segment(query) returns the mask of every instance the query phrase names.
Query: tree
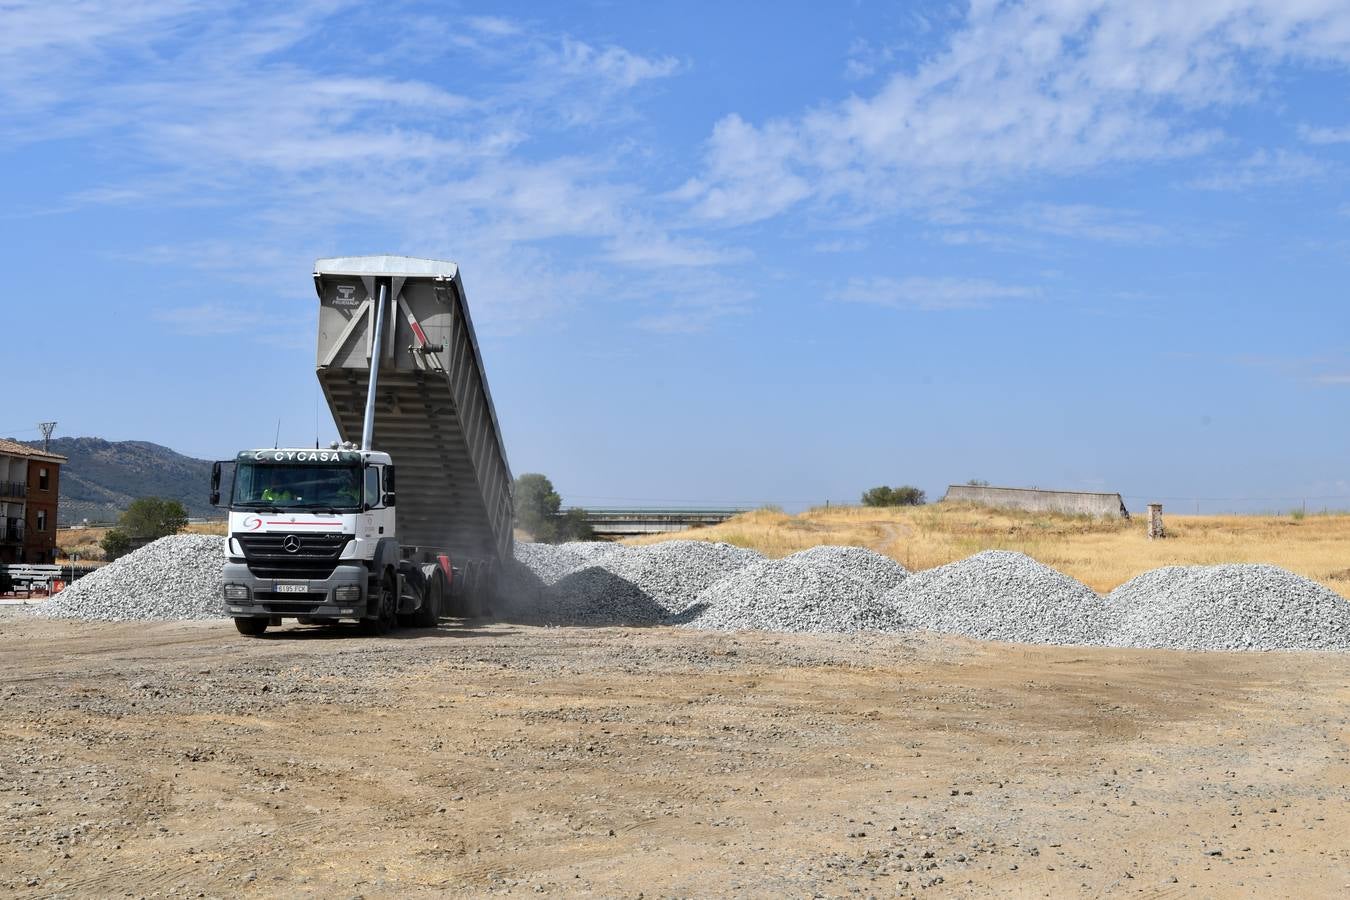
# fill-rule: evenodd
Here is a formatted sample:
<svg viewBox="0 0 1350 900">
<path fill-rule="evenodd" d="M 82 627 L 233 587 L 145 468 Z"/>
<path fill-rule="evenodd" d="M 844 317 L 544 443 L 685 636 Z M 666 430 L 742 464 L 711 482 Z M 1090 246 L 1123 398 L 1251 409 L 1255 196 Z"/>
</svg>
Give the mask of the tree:
<svg viewBox="0 0 1350 900">
<path fill-rule="evenodd" d="M 100 545 L 103 551 L 105 560 L 114 561 L 129 552 L 133 545 L 132 539 L 123 531 L 118 528 L 113 528 L 108 531 L 101 540 Z"/>
<path fill-rule="evenodd" d="M 967 486 L 982 487 L 989 487 L 991 482 L 981 479 L 971 479 L 966 482 Z"/>
<path fill-rule="evenodd" d="M 580 508 L 570 508 L 555 521 L 556 527 L 555 533 L 557 540 L 563 541 L 594 540 L 594 530 L 590 524 L 585 510 Z"/>
<path fill-rule="evenodd" d="M 915 486 L 905 485 L 893 488 L 885 485 L 868 489 L 862 496 L 861 501 L 863 505 L 873 507 L 900 506 L 913 506 L 922 505 L 927 502 L 925 492 Z"/>
<path fill-rule="evenodd" d="M 120 517 L 117 527 L 109 531 L 101 542 L 107 561 L 113 561 L 132 549 L 164 536 L 179 533 L 187 524 L 186 510 L 179 501 L 153 497 L 144 497 L 133 501 Z"/>
<path fill-rule="evenodd" d="M 516 478 L 514 491 L 515 497 L 515 517 L 517 525 L 532 535 L 537 541 L 549 542 L 554 539 L 555 524 L 561 505 L 561 498 L 546 475 L 538 473 L 525 473 Z"/>
<path fill-rule="evenodd" d="M 547 477 L 538 473 L 525 473 L 515 480 L 515 516 L 517 525 L 538 541 L 548 543 L 592 539 L 594 534 L 583 509 L 574 508 L 561 512 L 561 498 Z"/>
</svg>

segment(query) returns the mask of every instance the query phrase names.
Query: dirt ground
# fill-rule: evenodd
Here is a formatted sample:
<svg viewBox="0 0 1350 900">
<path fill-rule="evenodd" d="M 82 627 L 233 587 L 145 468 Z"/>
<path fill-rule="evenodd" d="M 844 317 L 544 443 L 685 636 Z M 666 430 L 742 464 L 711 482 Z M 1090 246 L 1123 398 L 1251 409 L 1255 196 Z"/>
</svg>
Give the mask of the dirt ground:
<svg viewBox="0 0 1350 900">
<path fill-rule="evenodd" d="M 256 640 L 241 638 L 227 622 L 95 624 L 43 620 L 0 609 L 0 893 L 10 896 L 362 896 L 544 894 L 612 897 L 914 895 L 1344 896 L 1350 881 L 1350 656 L 1314 654 L 1209 654 L 992 645 L 962 640 L 714 634 L 665 629 L 558 629 L 454 625 L 377 640 L 294 626 Z"/>
</svg>

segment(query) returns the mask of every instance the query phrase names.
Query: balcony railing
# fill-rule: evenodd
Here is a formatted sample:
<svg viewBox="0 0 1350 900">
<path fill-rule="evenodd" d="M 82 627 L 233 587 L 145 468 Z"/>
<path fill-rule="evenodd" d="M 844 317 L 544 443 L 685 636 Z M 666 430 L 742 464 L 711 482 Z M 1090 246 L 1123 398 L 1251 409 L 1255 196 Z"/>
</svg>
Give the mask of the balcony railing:
<svg viewBox="0 0 1350 900">
<path fill-rule="evenodd" d="M 0 481 L 0 497 L 25 498 L 27 493 L 27 485 L 22 482 Z"/>
<path fill-rule="evenodd" d="M 0 525 L 0 543 L 22 543 L 24 536 L 24 527 L 22 522 L 11 520 L 8 522 Z"/>
</svg>

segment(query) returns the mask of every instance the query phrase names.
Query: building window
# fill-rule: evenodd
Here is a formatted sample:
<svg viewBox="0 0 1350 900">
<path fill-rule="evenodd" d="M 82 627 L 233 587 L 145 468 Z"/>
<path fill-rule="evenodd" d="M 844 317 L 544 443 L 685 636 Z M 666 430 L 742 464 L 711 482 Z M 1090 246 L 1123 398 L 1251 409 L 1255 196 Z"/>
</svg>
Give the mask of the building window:
<svg viewBox="0 0 1350 900">
<path fill-rule="evenodd" d="M 37 529 L 38 532 L 45 532 L 47 523 L 47 510 L 39 510 L 36 515 Z"/>
<path fill-rule="evenodd" d="M 49 472 L 47 468 L 39 468 L 39 488 L 44 491 L 49 490 Z"/>
</svg>

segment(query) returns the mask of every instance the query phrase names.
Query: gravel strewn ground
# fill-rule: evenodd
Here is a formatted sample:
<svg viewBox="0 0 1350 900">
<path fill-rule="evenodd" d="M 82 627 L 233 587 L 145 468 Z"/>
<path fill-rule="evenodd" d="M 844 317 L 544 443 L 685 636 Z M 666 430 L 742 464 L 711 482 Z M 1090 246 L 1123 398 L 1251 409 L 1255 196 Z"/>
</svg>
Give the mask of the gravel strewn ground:
<svg viewBox="0 0 1350 900">
<path fill-rule="evenodd" d="M 41 606 L 40 613 L 45 616 L 113 621 L 139 619 L 195 619 L 223 617 L 222 580 L 224 557 L 222 536 L 183 534 L 161 538 L 79 579 Z"/>
<path fill-rule="evenodd" d="M 919 628 L 983 639 L 1030 643 L 1086 645 L 1106 643 L 1111 630 L 1107 606 L 1097 594 L 1083 584 L 1018 552 L 986 551 L 966 559 L 911 575 L 883 598 L 898 608 L 907 622 Z"/>
<path fill-rule="evenodd" d="M 800 555 L 751 564 L 708 588 L 677 622 L 691 628 L 726 630 L 754 629 L 802 633 L 807 632 L 895 631 L 908 627 L 897 608 L 881 601 L 879 589 L 843 568 Z"/>
<path fill-rule="evenodd" d="M 1350 602 L 1319 584 L 1276 566 L 1244 564 L 1161 568 L 1144 573 L 1112 591 L 1106 601 L 1120 621 L 1111 642 L 1121 646 L 1211 650 L 1350 649 Z"/>
</svg>

